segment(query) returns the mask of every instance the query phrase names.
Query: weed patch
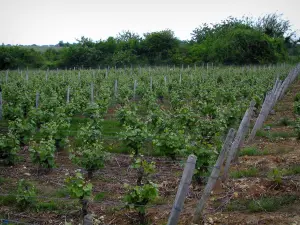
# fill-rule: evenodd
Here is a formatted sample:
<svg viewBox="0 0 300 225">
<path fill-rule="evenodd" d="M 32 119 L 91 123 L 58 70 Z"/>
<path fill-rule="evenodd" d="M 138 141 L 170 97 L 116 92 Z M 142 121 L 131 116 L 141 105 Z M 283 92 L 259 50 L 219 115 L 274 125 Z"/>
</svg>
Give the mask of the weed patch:
<svg viewBox="0 0 300 225">
<path fill-rule="evenodd" d="M 251 147 L 246 147 L 240 151 L 240 156 L 254 156 L 267 155 L 271 153 L 266 149 L 262 150 L 260 150 L 257 148 L 253 146 L 252 147 L 250 146 Z"/>
<path fill-rule="evenodd" d="M 234 171 L 230 173 L 230 177 L 237 179 L 239 178 L 248 177 L 252 177 L 257 176 L 259 171 L 258 170 L 257 168 L 253 167 L 250 168 L 245 170 Z"/>
<path fill-rule="evenodd" d="M 281 208 L 282 206 L 294 203 L 298 198 L 297 196 L 289 195 L 285 195 L 287 196 L 273 197 L 264 197 L 260 199 L 256 200 L 252 200 L 248 203 L 247 208 L 250 212 L 264 212 L 262 211 L 272 212 L 277 210 Z"/>
</svg>

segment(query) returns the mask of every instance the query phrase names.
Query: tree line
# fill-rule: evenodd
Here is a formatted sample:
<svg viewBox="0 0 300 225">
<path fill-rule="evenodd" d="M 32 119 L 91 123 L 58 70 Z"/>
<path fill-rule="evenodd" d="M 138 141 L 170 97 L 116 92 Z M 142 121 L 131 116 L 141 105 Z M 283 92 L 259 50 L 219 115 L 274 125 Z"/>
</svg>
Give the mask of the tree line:
<svg viewBox="0 0 300 225">
<path fill-rule="evenodd" d="M 168 29 L 155 32 L 146 33 L 141 36 L 135 33 L 128 31 L 124 31 L 115 37 L 110 37 L 105 40 L 94 41 L 89 38 L 82 37 L 71 44 L 60 41 L 57 48 L 49 48 L 45 51 L 40 51 L 35 48 L 26 48 L 22 46 L 0 46 L 0 69 L 35 68 L 71 68 L 75 67 L 92 68 L 111 66 L 123 67 L 133 65 L 176 65 L 213 62 L 220 64 L 234 65 L 251 64 L 263 64 L 278 63 L 286 61 L 300 61 L 300 48 L 299 43 L 300 39 L 295 39 L 295 32 L 291 30 L 291 25 L 289 21 L 282 19 L 282 15 L 274 13 L 263 16 L 257 19 L 247 17 L 237 18 L 230 17 L 216 24 L 203 24 L 192 31 L 191 36 L 191 40 L 181 40 L 176 37 L 173 31 Z"/>
</svg>

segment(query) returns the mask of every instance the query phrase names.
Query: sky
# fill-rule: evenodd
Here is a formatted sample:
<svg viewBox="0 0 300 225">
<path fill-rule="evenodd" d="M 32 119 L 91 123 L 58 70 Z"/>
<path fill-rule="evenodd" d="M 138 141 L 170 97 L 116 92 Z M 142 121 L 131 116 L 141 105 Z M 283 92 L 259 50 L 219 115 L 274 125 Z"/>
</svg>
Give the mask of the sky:
<svg viewBox="0 0 300 225">
<path fill-rule="evenodd" d="M 68 42 L 72 43 L 82 36 L 88 37 L 95 41 L 106 38 L 110 36 L 115 36 L 121 31 L 129 30 L 142 35 L 143 33 L 170 29 L 174 31 L 176 36 L 182 40 L 188 40 L 192 31 L 197 27 L 203 23 L 214 23 L 219 22 L 229 16 L 242 17 L 243 15 L 257 17 L 270 13 L 282 13 L 284 19 L 288 19 L 292 25 L 294 30 L 300 30 L 300 18 L 299 14 L 300 0 L 249 0 L 245 1 L 241 0 L 183 0 L 179 1 L 173 0 L 112 0 L 108 1 L 100 0 L 0 0 L 0 43 L 11 44 L 32 45 L 30 44 L 45 45 L 56 44 L 60 41 Z"/>
</svg>

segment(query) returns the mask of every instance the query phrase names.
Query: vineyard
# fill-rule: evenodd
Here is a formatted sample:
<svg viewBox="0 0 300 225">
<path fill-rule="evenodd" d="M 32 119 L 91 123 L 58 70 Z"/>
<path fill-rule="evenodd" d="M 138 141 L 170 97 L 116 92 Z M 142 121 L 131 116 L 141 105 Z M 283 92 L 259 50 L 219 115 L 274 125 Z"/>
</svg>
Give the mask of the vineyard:
<svg viewBox="0 0 300 225">
<path fill-rule="evenodd" d="M 255 127 L 255 120 L 259 115 L 272 89 L 276 93 L 276 85 L 286 78 L 295 65 L 246 66 L 240 67 L 207 65 L 188 67 L 141 67 L 93 69 L 0 71 L 0 218 L 4 224 L 79 224 L 84 217 L 88 220 L 92 215 L 94 222 L 85 224 L 167 224 L 187 158 L 192 154 L 197 158 L 192 179 L 178 224 L 190 224 L 198 202 L 225 147 L 231 132 L 238 129 L 250 105 L 254 103 L 250 127 Z M 299 202 L 299 189 L 300 89 L 298 78 L 280 102 L 270 106 L 271 114 L 261 129 L 257 130 L 254 140 L 240 147 L 239 159 L 230 169 L 228 181 L 217 183 L 202 217 L 205 224 L 244 224 L 240 219 L 249 220 L 251 224 L 263 223 L 268 224 L 299 224 L 300 219 L 284 220 L 280 213 L 267 218 L 267 212 L 276 212 L 280 207 Z M 260 214 L 261 221 L 253 219 L 256 213 Z M 290 219 L 295 217 L 285 216 Z"/>
</svg>

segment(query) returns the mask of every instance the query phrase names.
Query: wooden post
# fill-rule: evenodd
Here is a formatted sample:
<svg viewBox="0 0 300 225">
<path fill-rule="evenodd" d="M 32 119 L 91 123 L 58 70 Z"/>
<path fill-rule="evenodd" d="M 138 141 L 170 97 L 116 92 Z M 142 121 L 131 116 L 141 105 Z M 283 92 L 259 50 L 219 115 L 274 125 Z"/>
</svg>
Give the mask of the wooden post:
<svg viewBox="0 0 300 225">
<path fill-rule="evenodd" d="M 26 82 L 28 83 L 29 74 L 28 76 L 28 70 L 26 70 Z"/>
<path fill-rule="evenodd" d="M 300 71 L 300 64 L 298 64 L 294 69 L 290 71 L 290 72 L 283 82 L 282 87 L 282 89 L 279 95 L 278 99 L 282 99 L 283 96 L 287 89 L 290 85 L 296 78 L 298 75 Z"/>
<path fill-rule="evenodd" d="M 250 122 L 253 115 L 255 104 L 256 104 L 255 101 L 251 101 L 249 108 L 247 109 L 243 119 L 240 125 L 238 132 L 236 136 L 238 136 L 237 140 L 234 140 L 234 141 L 232 145 L 233 149 L 233 159 L 231 159 L 235 162 L 238 162 L 238 158 L 240 150 L 241 145 L 244 143 L 247 132 L 249 130 L 250 126 Z M 231 148 L 230 150 L 232 150 Z"/>
<path fill-rule="evenodd" d="M 195 168 L 196 160 L 197 159 L 195 155 L 190 155 L 187 160 L 179 186 L 177 192 L 171 213 L 167 224 L 170 225 L 176 225 L 178 222 L 180 213 L 183 207 L 184 203 L 184 201 L 188 192 L 190 183 L 191 183 L 193 174 Z"/>
<path fill-rule="evenodd" d="M 179 84 L 183 83 L 182 82 L 182 74 L 180 72 Z"/>
<path fill-rule="evenodd" d="M 83 221 L 83 225 L 93 225 L 93 215 L 91 214 L 87 214 L 86 216 L 85 214 Z"/>
<path fill-rule="evenodd" d="M 166 87 L 167 85 L 167 78 L 168 77 L 164 76 L 164 81 Z"/>
<path fill-rule="evenodd" d="M 92 82 L 91 85 L 91 103 L 94 103 L 94 86 Z"/>
<path fill-rule="evenodd" d="M 207 62 L 207 74 L 208 76 L 208 71 L 209 65 Z"/>
<path fill-rule="evenodd" d="M 198 203 L 196 210 L 194 214 L 193 223 L 197 223 L 200 221 L 204 207 L 214 187 L 216 182 L 219 177 L 221 167 L 223 163 L 227 151 L 232 143 L 235 134 L 235 130 L 231 128 L 228 133 L 225 141 L 216 163 L 212 171 L 208 181 L 206 185 L 202 196 L 199 202 Z"/>
<path fill-rule="evenodd" d="M 255 136 L 257 131 L 262 127 L 263 123 L 268 115 L 273 104 L 274 94 L 274 92 L 271 92 L 266 95 L 268 96 L 266 96 L 263 104 L 259 115 L 252 130 L 248 139 L 248 143 L 249 143 L 253 140 Z"/>
<path fill-rule="evenodd" d="M 134 88 L 133 93 L 134 91 L 133 95 L 134 101 L 136 97 L 136 95 L 137 81 L 138 80 L 134 80 Z"/>
<path fill-rule="evenodd" d="M 70 100 L 70 87 L 68 85 L 67 92 L 67 104 L 69 104 Z"/>
<path fill-rule="evenodd" d="M 253 100 L 250 104 L 250 106 L 246 111 L 238 129 L 237 133 L 231 146 L 227 155 L 227 157 L 225 165 L 223 172 L 222 179 L 223 182 L 227 179 L 228 175 L 229 168 L 232 161 L 235 157 L 238 157 L 238 149 L 241 145 L 241 141 L 242 143 L 248 130 L 250 125 L 250 120 L 252 116 L 255 104 L 255 103 Z"/>
<path fill-rule="evenodd" d="M 8 70 L 6 70 L 6 84 L 8 81 Z"/>
<path fill-rule="evenodd" d="M 3 114 L 3 106 L 2 95 L 2 91 L 0 91 L 0 120 L 2 120 Z"/>
<path fill-rule="evenodd" d="M 115 79 L 114 92 L 115 97 L 117 97 L 118 81 L 116 80 Z"/>
<path fill-rule="evenodd" d="M 282 90 L 282 83 L 284 83 L 280 80 L 279 80 L 276 90 L 274 94 L 274 98 L 272 106 L 271 107 L 271 111 L 272 109 L 275 105 L 279 98 L 280 94 Z"/>
<path fill-rule="evenodd" d="M 36 92 L 36 108 L 38 108 L 39 104 L 39 92 Z"/>
</svg>

